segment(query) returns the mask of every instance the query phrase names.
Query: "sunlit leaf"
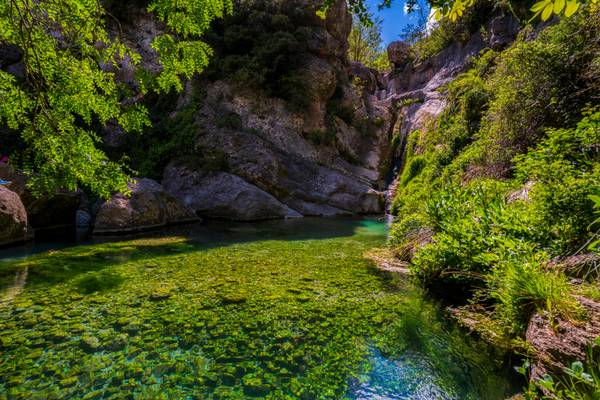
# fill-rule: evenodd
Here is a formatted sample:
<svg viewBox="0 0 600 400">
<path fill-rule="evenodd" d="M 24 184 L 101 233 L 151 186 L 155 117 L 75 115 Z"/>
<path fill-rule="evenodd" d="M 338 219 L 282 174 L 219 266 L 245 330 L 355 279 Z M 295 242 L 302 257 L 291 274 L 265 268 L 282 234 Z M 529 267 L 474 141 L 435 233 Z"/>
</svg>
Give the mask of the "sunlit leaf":
<svg viewBox="0 0 600 400">
<path fill-rule="evenodd" d="M 566 2 L 565 15 L 566 16 L 568 17 L 572 15 L 578 10 L 580 6 L 580 2 L 577 0 L 570 0 Z"/>
<path fill-rule="evenodd" d="M 561 13 L 565 6 L 565 0 L 555 0 L 554 5 L 554 14 L 558 14 L 557 15 Z"/>
<path fill-rule="evenodd" d="M 543 21 L 547 21 L 551 16 L 553 12 L 554 5 L 551 3 L 547 5 L 542 12 L 541 17 L 541 18 Z"/>
<path fill-rule="evenodd" d="M 549 4 L 550 4 L 551 0 L 544 0 L 534 4 L 531 8 L 531 11 L 536 12 L 538 12 L 542 10 Z"/>
</svg>

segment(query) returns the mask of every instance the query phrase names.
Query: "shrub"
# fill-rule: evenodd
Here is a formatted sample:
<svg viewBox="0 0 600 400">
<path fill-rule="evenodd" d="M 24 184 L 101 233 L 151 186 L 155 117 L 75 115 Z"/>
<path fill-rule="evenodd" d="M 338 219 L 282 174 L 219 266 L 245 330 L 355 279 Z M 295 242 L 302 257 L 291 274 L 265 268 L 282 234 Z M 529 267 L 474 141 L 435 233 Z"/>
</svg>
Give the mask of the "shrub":
<svg viewBox="0 0 600 400">
<path fill-rule="evenodd" d="M 411 158 L 404 170 L 400 179 L 400 185 L 405 186 L 413 179 L 422 172 L 423 168 L 426 166 L 427 162 L 426 158 L 423 156 L 416 156 Z"/>
<path fill-rule="evenodd" d="M 535 253 L 527 256 L 512 260 L 504 260 L 489 276 L 490 296 L 496 303 L 495 309 L 496 315 L 512 333 L 520 333 L 525 329 L 531 316 L 538 310 L 546 310 L 549 314 L 550 318 L 559 317 L 574 319 L 580 314 L 580 306 L 571 293 L 571 289 L 566 277 L 558 271 L 544 271 L 542 264 L 547 261 L 545 255 L 541 253 Z"/>
<path fill-rule="evenodd" d="M 478 136 L 488 143 L 489 150 L 485 155 L 485 164 L 509 165 L 511 158 L 517 154 L 524 153 L 543 136 L 544 128 L 569 126 L 575 123 L 585 103 L 590 100 L 590 92 L 581 89 L 591 85 L 588 75 L 595 47 L 597 52 L 598 47 L 593 38 L 599 34 L 600 24 L 589 24 L 585 17 L 578 17 L 544 29 L 535 41 L 522 39 L 514 43 L 510 48 L 498 55 L 493 72 L 486 81 L 486 89 L 492 96 L 482 123 L 482 128 Z"/>
<path fill-rule="evenodd" d="M 574 129 L 553 129 L 546 132 L 548 136 L 536 148 L 524 155 L 515 158 L 517 179 L 521 182 L 529 180 L 536 182 L 529 194 L 532 202 L 530 206 L 533 222 L 545 237 L 545 245 L 554 249 L 555 254 L 580 247 L 588 238 L 588 227 L 594 220 L 593 202 L 590 197 L 600 179 L 600 117 L 600 110 L 586 110 L 583 118 Z"/>
<path fill-rule="evenodd" d="M 154 119 L 153 126 L 142 135 L 129 137 L 132 143 L 129 151 L 132 156 L 132 165 L 140 175 L 155 179 L 160 179 L 165 166 L 175 157 L 188 156 L 193 155 L 196 151 L 196 143 L 200 128 L 196 125 L 196 115 L 205 95 L 201 89 L 194 85 L 190 100 L 182 109 L 176 110 L 174 105 L 177 104 L 176 94 L 158 97 L 156 102 L 150 108 Z"/>
<path fill-rule="evenodd" d="M 207 40 L 215 50 L 215 57 L 206 72 L 207 76 L 214 79 L 230 79 L 271 96 L 276 96 L 288 101 L 293 107 L 304 108 L 308 105 L 307 101 L 305 81 L 298 73 L 307 51 L 308 36 L 309 32 L 305 26 L 315 22 L 318 17 L 307 8 L 288 4 L 288 2 L 274 2 L 266 0 L 256 0 L 251 2 L 242 2 L 236 5 L 234 14 L 215 24 L 207 36 Z"/>
<path fill-rule="evenodd" d="M 314 129 L 307 132 L 306 137 L 309 141 L 316 145 L 328 145 L 332 144 L 335 140 L 335 131 L 329 129 L 325 130 Z"/>
<path fill-rule="evenodd" d="M 580 361 L 573 362 L 569 368 L 566 368 L 560 376 L 554 378 L 547 374 L 541 379 L 530 383 L 529 387 L 524 390 L 525 399 L 530 400 L 552 400 L 556 399 L 575 400 L 597 400 L 600 396 L 600 354 L 597 349 L 600 347 L 600 340 L 598 337 L 593 344 L 589 348 L 587 354 L 587 359 L 585 364 Z M 521 367 L 517 368 L 517 371 L 526 376 L 529 368 L 529 363 L 527 362 Z"/>
</svg>

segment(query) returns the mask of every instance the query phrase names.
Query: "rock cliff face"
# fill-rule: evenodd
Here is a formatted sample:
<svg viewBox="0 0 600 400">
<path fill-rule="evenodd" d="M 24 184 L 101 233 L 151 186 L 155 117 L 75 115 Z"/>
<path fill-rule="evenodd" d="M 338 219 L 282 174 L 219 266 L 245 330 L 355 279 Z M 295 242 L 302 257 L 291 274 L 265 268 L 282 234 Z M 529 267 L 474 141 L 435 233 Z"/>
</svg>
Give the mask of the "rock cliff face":
<svg viewBox="0 0 600 400">
<path fill-rule="evenodd" d="M 408 46 L 402 42 L 393 42 L 388 47 L 388 56 L 394 70 L 381 78 L 384 90 L 377 92 L 376 104 L 391 111 L 394 116 L 393 132 L 401 138 L 393 156 L 396 161 L 401 159 L 406 138 L 412 131 L 426 127 L 429 123 L 434 123 L 447 105 L 442 90 L 443 86 L 455 79 L 458 74 L 466 70 L 472 57 L 476 56 L 485 48 L 499 49 L 513 42 L 520 28 L 519 23 L 513 15 L 507 12 L 498 11 L 485 26 L 485 36 L 480 32 L 476 32 L 464 43 L 454 43 L 436 55 L 416 65 L 410 61 Z M 394 181 L 388 190 L 388 199 L 393 198 L 395 183 Z M 397 176 L 399 171 L 394 171 L 393 176 Z"/>
<path fill-rule="evenodd" d="M 395 135 L 405 138 L 407 134 L 437 117 L 446 105 L 439 89 L 466 68 L 470 57 L 476 55 L 482 48 L 503 46 L 513 40 L 519 24 L 508 15 L 497 15 L 489 21 L 486 39 L 478 32 L 466 43 L 454 45 L 423 63 L 415 65 L 410 61 L 409 46 L 402 42 L 393 42 L 388 49 L 394 71 L 384 74 L 346 60 L 347 40 L 352 22 L 344 1 L 338 1 L 323 21 L 314 16 L 314 1 L 292 1 L 282 10 L 303 10 L 294 22 L 305 34 L 306 45 L 298 56 L 302 61 L 294 74 L 304 83 L 306 105 L 299 109 L 280 97 L 250 89 L 227 76 L 214 80 L 204 79 L 199 83 L 205 95 L 195 115 L 198 128 L 196 146 L 205 157 L 218 155 L 226 164 L 208 174 L 196 165 L 200 156 L 173 160 L 163 175 L 162 183 L 171 194 L 193 208 L 199 215 L 246 220 L 252 219 L 382 213 L 385 209 L 384 192 L 388 184 L 393 160 L 401 157 L 402 145 L 392 154 L 391 139 Z M 211 188 L 214 184 L 215 196 L 210 198 Z M 184 106 L 188 95 L 178 101 Z"/>
<path fill-rule="evenodd" d="M 198 156 L 173 159 L 164 172 L 162 182 L 167 191 L 203 216 L 246 220 L 306 216 L 329 216 L 355 214 L 375 214 L 384 212 L 384 179 L 390 154 L 390 136 L 393 117 L 387 106 L 373 101 L 382 82 L 371 78 L 378 73 L 359 65 L 350 64 L 345 58 L 352 21 L 344 0 L 337 2 L 324 20 L 315 15 L 315 1 L 292 1 L 277 9 L 279 13 L 295 12 L 296 31 L 303 31 L 304 46 L 295 57 L 300 60 L 292 77 L 302 82 L 304 106 L 295 108 L 289 101 L 274 95 L 251 89 L 228 76 L 212 79 L 202 78 L 198 84 L 204 95 L 196 114 Z M 223 159 L 222 165 L 207 172 L 200 167 L 203 157 Z M 181 106 L 185 106 L 187 99 L 184 95 L 180 100 Z"/>
</svg>

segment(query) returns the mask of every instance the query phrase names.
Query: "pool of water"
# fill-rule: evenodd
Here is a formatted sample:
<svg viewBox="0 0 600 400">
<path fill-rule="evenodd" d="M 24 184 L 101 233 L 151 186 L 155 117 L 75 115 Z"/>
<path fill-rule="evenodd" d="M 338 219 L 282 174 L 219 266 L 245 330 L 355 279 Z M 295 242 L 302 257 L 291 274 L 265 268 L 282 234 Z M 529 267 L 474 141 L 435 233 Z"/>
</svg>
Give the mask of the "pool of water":
<svg viewBox="0 0 600 400">
<path fill-rule="evenodd" d="M 400 277 L 379 271 L 363 255 L 386 241 L 386 223 L 376 219 L 300 219 L 244 224 L 217 222 L 170 229 L 154 234 L 84 243 L 49 243 L 0 251 L 0 399 L 250 399 L 504 399 L 514 393 L 514 385 L 503 355 L 460 330 L 445 318 L 438 305 Z"/>
</svg>

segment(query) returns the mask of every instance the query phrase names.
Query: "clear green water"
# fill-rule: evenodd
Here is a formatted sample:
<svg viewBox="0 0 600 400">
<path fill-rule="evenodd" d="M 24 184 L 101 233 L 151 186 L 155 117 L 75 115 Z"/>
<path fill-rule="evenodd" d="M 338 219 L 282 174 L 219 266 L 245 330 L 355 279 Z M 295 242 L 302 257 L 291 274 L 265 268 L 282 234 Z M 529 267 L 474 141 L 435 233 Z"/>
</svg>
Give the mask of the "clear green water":
<svg viewBox="0 0 600 400">
<path fill-rule="evenodd" d="M 440 315 L 439 307 L 399 277 L 377 271 L 363 256 L 364 252 L 385 242 L 386 225 L 375 220 L 333 219 L 304 219 L 253 224 L 213 224 L 163 232 L 158 236 L 76 246 L 23 257 L 18 251 L 0 253 L 0 320 L 0 399 L 234 399 L 257 398 L 280 399 L 503 399 L 513 391 L 501 355 L 456 328 Z"/>
</svg>

